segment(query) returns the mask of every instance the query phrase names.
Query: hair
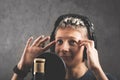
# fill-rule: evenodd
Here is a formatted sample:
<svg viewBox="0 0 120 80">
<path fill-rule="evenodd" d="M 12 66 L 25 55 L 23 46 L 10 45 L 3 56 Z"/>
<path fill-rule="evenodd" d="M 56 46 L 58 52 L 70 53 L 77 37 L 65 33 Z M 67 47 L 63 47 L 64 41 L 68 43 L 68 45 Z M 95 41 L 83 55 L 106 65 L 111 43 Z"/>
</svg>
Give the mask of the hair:
<svg viewBox="0 0 120 80">
<path fill-rule="evenodd" d="M 97 42 L 94 29 L 93 24 L 87 17 L 82 15 L 76 14 L 65 14 L 60 16 L 59 16 L 55 22 L 53 31 L 52 32 L 50 38 L 51 36 L 50 41 L 50 42 L 54 40 L 55 40 L 55 35 L 56 31 L 60 25 L 61 26 L 66 27 L 68 25 L 72 25 L 70 26 L 76 27 L 76 28 L 81 26 L 82 27 L 86 27 L 88 36 L 87 35 L 88 39 L 93 40 L 95 44 L 95 48 L 97 49 Z M 55 52 L 55 44 L 54 46 L 50 48 L 51 53 L 52 52 Z M 85 54 L 83 59 L 87 59 L 87 58 L 86 54 Z M 86 50 L 83 51 L 86 53 Z"/>
</svg>

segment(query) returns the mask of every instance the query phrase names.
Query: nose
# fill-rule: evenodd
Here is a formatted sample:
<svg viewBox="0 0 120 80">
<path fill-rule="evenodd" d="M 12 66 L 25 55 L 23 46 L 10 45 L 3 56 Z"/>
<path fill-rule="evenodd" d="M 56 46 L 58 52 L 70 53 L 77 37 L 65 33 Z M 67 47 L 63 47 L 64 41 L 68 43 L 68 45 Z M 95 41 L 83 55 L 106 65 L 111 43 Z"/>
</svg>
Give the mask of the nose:
<svg viewBox="0 0 120 80">
<path fill-rule="evenodd" d="M 64 52 L 68 52 L 70 48 L 69 44 L 66 42 L 64 42 L 61 47 L 61 51 Z"/>
</svg>

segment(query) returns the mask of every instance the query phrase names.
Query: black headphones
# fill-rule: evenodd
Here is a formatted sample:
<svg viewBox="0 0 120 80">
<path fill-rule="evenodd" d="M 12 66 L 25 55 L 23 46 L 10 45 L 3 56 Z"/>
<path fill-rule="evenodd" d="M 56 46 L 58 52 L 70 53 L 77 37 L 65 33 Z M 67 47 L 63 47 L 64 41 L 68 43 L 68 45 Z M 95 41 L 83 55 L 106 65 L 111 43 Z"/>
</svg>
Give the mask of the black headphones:
<svg viewBox="0 0 120 80">
<path fill-rule="evenodd" d="M 50 36 L 51 37 L 50 42 L 54 40 L 55 40 L 55 33 L 56 29 L 59 25 L 62 20 L 68 17 L 71 17 L 81 19 L 84 23 L 87 29 L 88 33 L 88 37 L 89 39 L 94 41 L 96 50 L 97 48 L 97 42 L 94 29 L 93 24 L 86 16 L 75 14 L 66 14 L 59 16 L 56 21 L 54 25 L 54 27 L 53 31 Z M 55 52 L 54 48 L 55 50 L 55 46 L 51 47 L 50 50 L 51 52 Z M 84 59 L 88 59 L 87 58 L 86 54 L 84 55 Z M 86 50 L 83 51 L 86 53 L 86 51 Z"/>
</svg>

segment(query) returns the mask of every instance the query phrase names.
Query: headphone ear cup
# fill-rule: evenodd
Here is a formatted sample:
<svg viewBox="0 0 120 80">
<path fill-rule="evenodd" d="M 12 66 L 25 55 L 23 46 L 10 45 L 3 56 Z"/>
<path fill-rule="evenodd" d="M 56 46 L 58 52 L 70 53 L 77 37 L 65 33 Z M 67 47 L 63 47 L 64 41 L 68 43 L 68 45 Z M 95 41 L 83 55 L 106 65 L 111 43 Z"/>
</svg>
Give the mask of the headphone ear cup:
<svg viewBox="0 0 120 80">
<path fill-rule="evenodd" d="M 97 40 L 95 34 L 96 33 L 92 33 L 92 39 L 94 42 L 95 47 L 97 50 Z"/>
<path fill-rule="evenodd" d="M 88 59 L 87 58 L 86 48 L 85 46 L 83 53 L 83 61 Z"/>
<path fill-rule="evenodd" d="M 55 40 L 55 35 L 53 31 L 50 37 L 50 42 L 54 40 Z M 50 49 L 51 52 L 55 52 L 55 45 L 53 45 Z"/>
</svg>

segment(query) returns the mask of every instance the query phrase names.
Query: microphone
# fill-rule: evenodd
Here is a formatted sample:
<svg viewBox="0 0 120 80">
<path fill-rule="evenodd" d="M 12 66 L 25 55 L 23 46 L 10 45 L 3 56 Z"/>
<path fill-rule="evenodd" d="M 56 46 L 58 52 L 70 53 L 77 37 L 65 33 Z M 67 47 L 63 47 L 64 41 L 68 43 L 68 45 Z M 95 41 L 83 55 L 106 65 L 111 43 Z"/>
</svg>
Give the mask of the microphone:
<svg viewBox="0 0 120 80">
<path fill-rule="evenodd" d="M 34 59 L 34 64 L 32 68 L 33 74 L 33 80 L 65 80 L 66 70 L 66 66 L 62 58 L 57 55 L 57 53 L 47 52 L 40 54 L 39 56 Z"/>
<path fill-rule="evenodd" d="M 35 58 L 34 61 L 34 70 L 33 77 L 34 75 L 34 80 L 46 80 L 44 79 L 45 73 L 45 59 L 43 58 Z"/>
</svg>

